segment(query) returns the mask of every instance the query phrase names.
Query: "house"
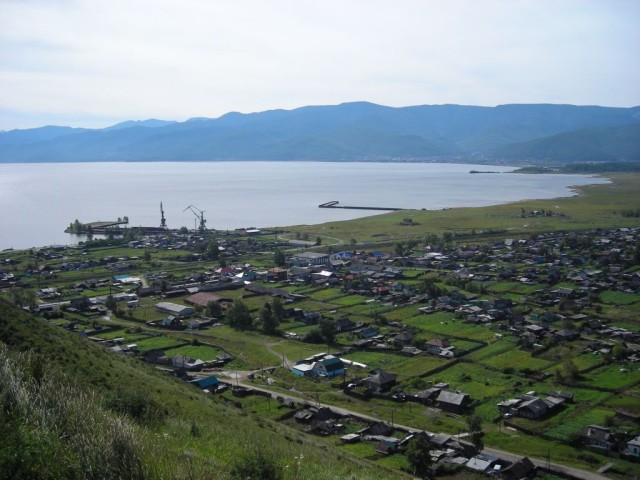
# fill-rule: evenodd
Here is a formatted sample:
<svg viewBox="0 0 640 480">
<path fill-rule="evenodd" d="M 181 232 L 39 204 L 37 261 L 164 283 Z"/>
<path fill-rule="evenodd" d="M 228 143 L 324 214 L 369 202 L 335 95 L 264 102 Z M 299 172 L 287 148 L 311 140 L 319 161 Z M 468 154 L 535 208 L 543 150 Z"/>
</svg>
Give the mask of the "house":
<svg viewBox="0 0 640 480">
<path fill-rule="evenodd" d="M 506 417 L 509 416 L 518 416 L 536 420 L 542 418 L 564 403 L 564 398 L 550 396 L 545 399 L 534 396 L 532 391 L 532 394 L 528 394 L 522 395 L 518 398 L 505 400 L 497 404 L 499 412 Z"/>
<path fill-rule="evenodd" d="M 160 302 L 155 305 L 156 311 L 177 317 L 188 317 L 194 313 L 194 308 L 169 302 Z"/>
<path fill-rule="evenodd" d="M 574 290 L 570 288 L 563 287 L 551 291 L 551 294 L 557 297 L 558 298 L 571 298 L 574 294 Z"/>
<path fill-rule="evenodd" d="M 423 351 L 415 347 L 408 346 L 404 346 L 400 351 L 400 354 L 407 356 L 412 356 L 419 355 Z"/>
<path fill-rule="evenodd" d="M 535 469 L 535 465 L 533 463 L 528 457 L 524 457 L 505 468 L 501 472 L 501 478 L 504 480 L 520 480 L 526 478 L 528 478 Z"/>
<path fill-rule="evenodd" d="M 444 389 L 439 392 L 436 402 L 439 408 L 446 411 L 457 413 L 463 412 L 472 402 L 471 397 L 465 393 Z"/>
<path fill-rule="evenodd" d="M 354 322 L 347 318 L 341 318 L 335 321 L 335 328 L 337 332 L 344 332 L 352 330 L 358 328 L 358 324 L 354 323 Z"/>
<path fill-rule="evenodd" d="M 615 447 L 615 437 L 609 428 L 596 425 L 590 425 L 582 429 L 580 436 L 583 443 L 588 446 L 599 449 L 608 450 L 613 450 Z"/>
<path fill-rule="evenodd" d="M 440 388 L 433 387 L 419 392 L 412 396 L 418 402 L 424 404 L 429 404 L 433 403 L 438 396 L 440 392 Z"/>
<path fill-rule="evenodd" d="M 344 425 L 340 423 L 333 419 L 328 420 L 313 421 L 310 428 L 309 427 L 308 432 L 313 433 L 317 435 L 332 435 L 337 433 L 344 429 Z"/>
<path fill-rule="evenodd" d="M 309 424 L 312 422 L 321 422 L 333 420 L 339 417 L 327 407 L 310 407 L 306 409 L 300 409 L 294 416 L 295 421 L 299 423 Z"/>
<path fill-rule="evenodd" d="M 374 448 L 375 452 L 381 454 L 386 455 L 390 455 L 397 452 L 398 446 L 401 440 L 394 438 L 383 438 L 376 445 Z"/>
<path fill-rule="evenodd" d="M 396 383 L 397 376 L 392 374 L 387 373 L 381 370 L 377 370 L 375 374 L 368 377 L 363 380 L 361 384 L 365 385 L 369 392 L 379 393 L 380 392 L 384 392 L 390 390 Z"/>
<path fill-rule="evenodd" d="M 324 358 L 314 363 L 312 368 L 312 372 L 318 376 L 331 378 L 340 375 L 344 375 L 346 371 L 345 365 L 339 358 L 332 355 L 326 355 Z"/>
<path fill-rule="evenodd" d="M 393 334 L 388 338 L 390 342 L 397 345 L 401 347 L 404 346 L 410 345 L 413 341 L 415 337 L 413 333 L 406 331 Z"/>
<path fill-rule="evenodd" d="M 299 315 L 296 311 L 295 316 L 296 320 L 301 322 L 307 325 L 317 324 L 322 317 L 322 314 L 319 312 L 307 312 L 302 310 L 296 309 L 300 312 Z"/>
<path fill-rule="evenodd" d="M 439 339 L 433 339 L 426 342 L 425 343 L 426 352 L 434 355 L 438 355 L 446 348 L 450 346 L 446 341 Z"/>
<path fill-rule="evenodd" d="M 579 338 L 579 332 L 573 329 L 566 328 L 560 330 L 555 333 L 554 337 L 560 341 L 570 341 L 575 340 Z"/>
<path fill-rule="evenodd" d="M 369 326 L 367 327 L 366 327 L 360 331 L 358 333 L 359 338 L 363 339 L 370 338 L 377 336 L 379 332 L 376 328 Z"/>
<path fill-rule="evenodd" d="M 349 434 L 347 434 L 342 436 L 340 439 L 343 444 L 357 443 L 357 442 L 361 441 L 362 437 L 359 434 L 353 433 Z"/>
<path fill-rule="evenodd" d="M 172 361 L 173 367 L 179 369 L 183 368 L 189 371 L 196 371 L 201 369 L 204 365 L 204 361 L 187 357 L 181 354 L 179 354 L 174 357 Z"/>
<path fill-rule="evenodd" d="M 536 397 L 523 401 L 517 408 L 517 415 L 523 417 L 533 419 L 539 419 L 545 416 L 548 412 L 548 405 L 541 398 Z"/>
<path fill-rule="evenodd" d="M 364 434 L 365 432 L 369 436 L 388 436 L 393 432 L 393 428 L 388 424 L 380 421 L 369 425 L 369 426 L 358 433 Z"/>
<path fill-rule="evenodd" d="M 274 268 L 273 268 L 268 271 L 268 275 L 272 280 L 277 281 L 286 281 L 287 279 L 287 270 L 282 268 L 276 267 Z"/>
<path fill-rule="evenodd" d="M 208 388 L 212 386 L 216 386 L 219 382 L 215 375 L 211 375 L 207 377 L 198 377 L 188 382 L 202 389 Z"/>
<path fill-rule="evenodd" d="M 483 473 L 487 473 L 492 470 L 493 466 L 497 463 L 498 459 L 492 456 L 484 454 L 480 454 L 468 460 L 465 466 L 471 470 Z"/>
<path fill-rule="evenodd" d="M 313 413 L 308 410 L 304 409 L 301 409 L 294 414 L 294 420 L 299 423 L 305 424 L 309 424 L 313 418 Z"/>
<path fill-rule="evenodd" d="M 631 440 L 627 441 L 626 446 L 627 446 L 626 451 L 627 455 L 637 458 L 640 458 L 640 436 L 637 436 Z"/>
<path fill-rule="evenodd" d="M 170 315 L 158 322 L 150 322 L 151 326 L 155 324 L 161 327 L 173 329 L 184 329 L 185 326 L 180 319 L 172 315 Z"/>
<path fill-rule="evenodd" d="M 70 307 L 80 310 L 84 310 L 90 306 L 90 302 L 88 298 L 86 297 L 78 297 L 70 300 Z"/>
<path fill-rule="evenodd" d="M 305 361 L 300 361 L 290 368 L 291 373 L 297 376 L 307 376 L 313 374 L 313 364 Z"/>
<path fill-rule="evenodd" d="M 151 286 L 149 287 L 140 287 L 137 291 L 137 295 L 140 297 L 144 297 L 158 295 L 161 293 L 161 289 L 159 287 Z"/>
</svg>

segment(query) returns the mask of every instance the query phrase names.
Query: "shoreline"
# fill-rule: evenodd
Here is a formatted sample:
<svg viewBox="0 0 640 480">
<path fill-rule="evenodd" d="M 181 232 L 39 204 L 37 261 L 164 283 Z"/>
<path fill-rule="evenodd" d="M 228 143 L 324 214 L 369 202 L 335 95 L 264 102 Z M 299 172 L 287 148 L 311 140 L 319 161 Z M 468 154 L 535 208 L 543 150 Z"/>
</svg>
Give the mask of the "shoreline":
<svg viewBox="0 0 640 480">
<path fill-rule="evenodd" d="M 279 162 L 275 176 L 293 169 L 284 180 L 282 194 L 277 194 L 274 186 L 255 179 L 260 170 L 252 170 L 245 182 L 242 177 L 220 191 L 215 184 L 203 191 L 204 180 L 197 180 L 196 190 L 187 197 L 180 193 L 186 188 L 182 186 L 174 193 L 157 193 L 173 180 L 173 173 L 180 174 L 175 181 L 184 184 L 191 174 L 202 173 L 201 177 L 210 178 L 230 166 L 230 161 L 222 169 L 208 167 L 201 171 L 199 162 L 191 162 L 191 166 L 171 162 L 172 166 L 157 168 L 137 168 L 121 170 L 113 167 L 105 169 L 106 185 L 111 185 L 114 175 L 125 177 L 126 185 L 117 185 L 113 202 L 99 189 L 75 210 L 69 199 L 77 183 L 103 172 L 96 163 L 82 169 L 58 189 L 63 194 L 59 201 L 57 193 L 35 192 L 23 193 L 22 185 L 9 178 L 9 190 L 5 207 L 11 212 L 1 247 L 20 249 L 39 248 L 44 245 L 74 245 L 86 238 L 63 233 L 50 235 L 46 232 L 60 232 L 77 216 L 82 222 L 125 214 L 133 219 L 129 226 L 156 225 L 155 205 L 138 200 L 126 200 L 139 188 L 148 197 L 156 197 L 172 207 L 173 212 L 167 212 L 168 224 L 173 230 L 186 226 L 191 230 L 193 219 L 180 208 L 185 203 L 194 202 L 205 210 L 209 225 L 220 231 L 249 227 L 268 228 L 284 225 L 309 227 L 338 222 L 353 221 L 379 216 L 377 211 L 364 212 L 360 209 L 325 209 L 317 214 L 319 200 L 339 197 L 346 205 L 393 205 L 399 208 L 409 203 L 402 211 L 408 215 L 419 215 L 413 212 L 436 212 L 453 209 L 493 207 L 528 200 L 508 197 L 529 193 L 528 199 L 557 198 L 569 198 L 575 195 L 577 187 L 612 181 L 602 175 L 575 175 L 576 181 L 568 180 L 549 181 L 545 180 L 519 181 L 516 176 L 468 175 L 468 164 L 444 164 L 442 170 L 435 166 L 416 167 L 385 162 L 363 163 L 363 176 L 357 165 L 315 162 L 318 168 L 311 170 L 294 162 Z M 330 185 L 326 192 L 316 185 L 311 192 L 306 187 L 311 184 L 307 178 L 296 191 L 288 188 L 300 179 L 317 175 Z M 250 188 L 247 195 L 230 197 L 225 193 L 234 189 L 237 182 Z M 158 187 L 150 181 L 140 183 L 136 179 L 150 170 L 161 183 Z M 9 175 L 39 177 L 27 167 L 16 172 L 5 167 Z M 66 163 L 50 170 L 52 178 L 66 176 Z M 36 197 L 46 198 L 52 212 L 43 216 L 42 201 Z M 93 188 L 82 186 L 78 197 L 92 195 Z M 337 191 L 344 185 L 349 196 Z M 356 182 L 354 188 L 349 189 L 351 178 Z M 16 192 L 15 199 L 10 197 L 12 187 Z M 549 183 L 549 192 L 544 192 L 545 182 Z M 508 175 L 514 167 L 503 168 Z M 68 212 L 60 219 L 65 205 Z M 503 187 L 506 192 L 496 195 Z M 481 179 L 467 181 L 468 177 Z M 255 210 L 251 201 L 257 201 Z M 28 218 L 41 220 L 27 222 Z M 381 189 L 382 197 L 375 194 Z M 132 213 L 127 204 L 133 205 Z M 426 180 L 421 188 L 422 177 Z M 224 194 L 223 201 L 217 199 Z"/>
<path fill-rule="evenodd" d="M 334 240 L 336 245 L 343 245 L 348 244 L 348 238 L 338 232 L 326 232 L 327 229 L 332 230 L 338 225 L 356 232 L 360 223 L 373 223 L 391 218 L 397 218 L 401 220 L 392 224 L 400 233 L 412 231 L 415 237 L 413 230 L 421 225 L 421 216 L 429 216 L 448 217 L 475 211 L 485 217 L 500 217 L 506 209 L 513 207 L 514 212 L 523 204 L 530 204 L 541 205 L 571 201 L 577 198 L 587 198 L 585 192 L 579 190 L 586 188 L 601 187 L 610 187 L 616 184 L 615 174 L 611 175 L 590 175 L 603 179 L 607 183 L 592 183 L 581 185 L 574 185 L 567 187 L 572 193 L 571 195 L 554 197 L 543 199 L 536 198 L 517 200 L 482 206 L 463 206 L 429 210 L 425 209 L 408 209 L 392 212 L 375 213 L 345 220 L 332 220 L 324 222 L 283 226 L 261 226 L 257 229 L 273 231 L 276 227 L 279 231 L 304 232 Z M 79 239 L 76 243 L 55 244 L 18 248 L 9 247 L 0 250 L 0 252 L 19 251 L 63 246 L 69 248 L 76 248 L 85 239 Z M 437 224 L 431 225 L 428 231 L 438 230 L 445 231 L 464 231 L 465 225 L 457 225 L 453 222 L 439 229 Z M 387 243 L 397 238 L 386 233 L 380 234 L 366 243 Z M 412 216 L 412 225 L 401 225 L 402 217 Z M 215 229 L 210 232 L 216 232 L 220 235 L 233 230 Z M 514 231 L 514 227 L 505 224 L 506 231 Z M 169 228 L 169 232 L 176 233 L 179 229 Z M 103 234 L 94 238 L 106 238 Z M 330 244 L 324 244 L 319 247 L 325 247 Z M 384 220 L 380 223 L 390 223 Z"/>
</svg>

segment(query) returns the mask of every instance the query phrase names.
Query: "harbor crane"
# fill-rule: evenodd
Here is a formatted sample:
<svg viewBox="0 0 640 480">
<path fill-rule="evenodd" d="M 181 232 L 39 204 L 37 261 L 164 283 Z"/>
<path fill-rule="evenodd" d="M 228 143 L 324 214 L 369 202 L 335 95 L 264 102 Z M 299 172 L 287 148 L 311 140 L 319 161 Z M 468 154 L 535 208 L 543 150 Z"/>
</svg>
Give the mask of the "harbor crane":
<svg viewBox="0 0 640 480">
<path fill-rule="evenodd" d="M 192 212 L 200 222 L 199 229 L 199 233 L 204 233 L 206 230 L 206 221 L 204 218 L 204 214 L 205 212 L 199 209 L 193 205 L 190 205 L 184 209 L 183 212 L 187 210 L 191 210 Z"/>
<path fill-rule="evenodd" d="M 164 213 L 162 201 L 160 204 L 161 219 L 160 226 L 161 229 L 167 229 L 166 220 Z"/>
</svg>

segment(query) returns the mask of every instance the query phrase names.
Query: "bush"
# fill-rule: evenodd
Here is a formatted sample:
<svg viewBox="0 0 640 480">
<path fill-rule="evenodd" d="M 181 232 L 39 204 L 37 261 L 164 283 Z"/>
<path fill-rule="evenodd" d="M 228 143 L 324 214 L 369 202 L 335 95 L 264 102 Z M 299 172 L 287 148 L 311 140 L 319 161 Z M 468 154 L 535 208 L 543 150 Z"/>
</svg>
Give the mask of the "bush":
<svg viewBox="0 0 640 480">
<path fill-rule="evenodd" d="M 231 471 L 232 478 L 240 480 L 254 479 L 259 480 L 281 480 L 283 477 L 282 469 L 272 457 L 267 457 L 261 452 L 253 450 L 246 453 L 237 459 Z"/>
<path fill-rule="evenodd" d="M 117 413 L 127 415 L 141 424 L 145 424 L 149 425 L 163 422 L 168 413 L 156 402 L 152 399 L 147 398 L 144 394 L 134 391 L 126 391 L 119 390 L 104 399 L 104 405 L 105 407 Z"/>
</svg>

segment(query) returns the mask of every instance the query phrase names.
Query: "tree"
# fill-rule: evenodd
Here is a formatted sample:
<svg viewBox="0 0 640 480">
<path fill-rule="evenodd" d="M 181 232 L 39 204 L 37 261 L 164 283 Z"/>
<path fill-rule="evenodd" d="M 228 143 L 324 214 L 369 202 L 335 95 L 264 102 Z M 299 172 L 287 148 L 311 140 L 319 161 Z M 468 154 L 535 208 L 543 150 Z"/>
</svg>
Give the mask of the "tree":
<svg viewBox="0 0 640 480">
<path fill-rule="evenodd" d="M 148 263 L 149 262 L 151 261 L 152 257 L 151 258 L 151 253 L 149 249 L 145 249 L 144 255 L 143 257 L 144 261 Z"/>
<path fill-rule="evenodd" d="M 209 243 L 206 248 L 206 250 L 205 254 L 207 259 L 210 260 L 217 260 L 219 257 L 219 250 L 217 241 L 214 239 L 209 242 Z"/>
<path fill-rule="evenodd" d="M 612 348 L 612 354 L 615 359 L 619 361 L 624 359 L 628 354 L 629 352 L 627 348 L 624 345 L 618 344 Z"/>
<path fill-rule="evenodd" d="M 222 314 L 222 308 L 218 302 L 214 301 L 209 301 L 207 304 L 207 315 L 215 318 L 219 318 Z"/>
<path fill-rule="evenodd" d="M 336 332 L 335 328 L 336 328 L 335 320 L 327 318 L 320 321 L 319 328 L 320 333 L 326 344 L 329 345 L 333 343 L 335 339 Z"/>
<path fill-rule="evenodd" d="M 115 313 L 117 309 L 117 303 L 113 296 L 109 295 L 106 299 L 105 304 L 106 308 L 111 311 Z"/>
<path fill-rule="evenodd" d="M 278 321 L 278 323 L 283 321 L 285 318 L 285 309 L 280 298 L 276 297 L 273 299 L 272 306 L 272 310 L 276 320 Z"/>
<path fill-rule="evenodd" d="M 474 447 L 478 452 L 484 448 L 484 443 L 481 438 L 484 437 L 484 432 L 482 429 L 482 418 L 479 414 L 474 414 L 467 418 L 467 424 L 469 428 L 469 436 Z"/>
<path fill-rule="evenodd" d="M 415 438 L 408 444 L 405 454 L 406 457 L 413 470 L 413 474 L 422 477 L 429 475 L 432 463 L 430 451 L 431 446 L 429 440 L 425 434 L 417 434 Z"/>
<path fill-rule="evenodd" d="M 261 311 L 262 329 L 263 333 L 268 335 L 272 335 L 277 332 L 277 328 L 279 323 L 272 309 L 272 306 L 267 302 L 263 307 Z"/>
<path fill-rule="evenodd" d="M 280 267 L 284 266 L 286 262 L 286 258 L 284 253 L 281 249 L 277 248 L 276 248 L 274 252 L 274 262 L 276 266 L 280 266 Z"/>
<path fill-rule="evenodd" d="M 241 300 L 236 300 L 231 307 L 227 310 L 226 317 L 229 324 L 232 328 L 239 330 L 249 330 L 253 328 L 253 321 L 248 306 Z"/>
<path fill-rule="evenodd" d="M 318 246 L 322 244 L 322 239 L 319 235 L 318 237 L 317 235 L 315 244 L 318 245 Z"/>
<path fill-rule="evenodd" d="M 577 367 L 571 358 L 572 357 L 567 357 L 564 361 L 562 366 L 563 374 L 566 380 L 571 383 L 575 382 L 579 377 L 579 371 Z"/>
</svg>

